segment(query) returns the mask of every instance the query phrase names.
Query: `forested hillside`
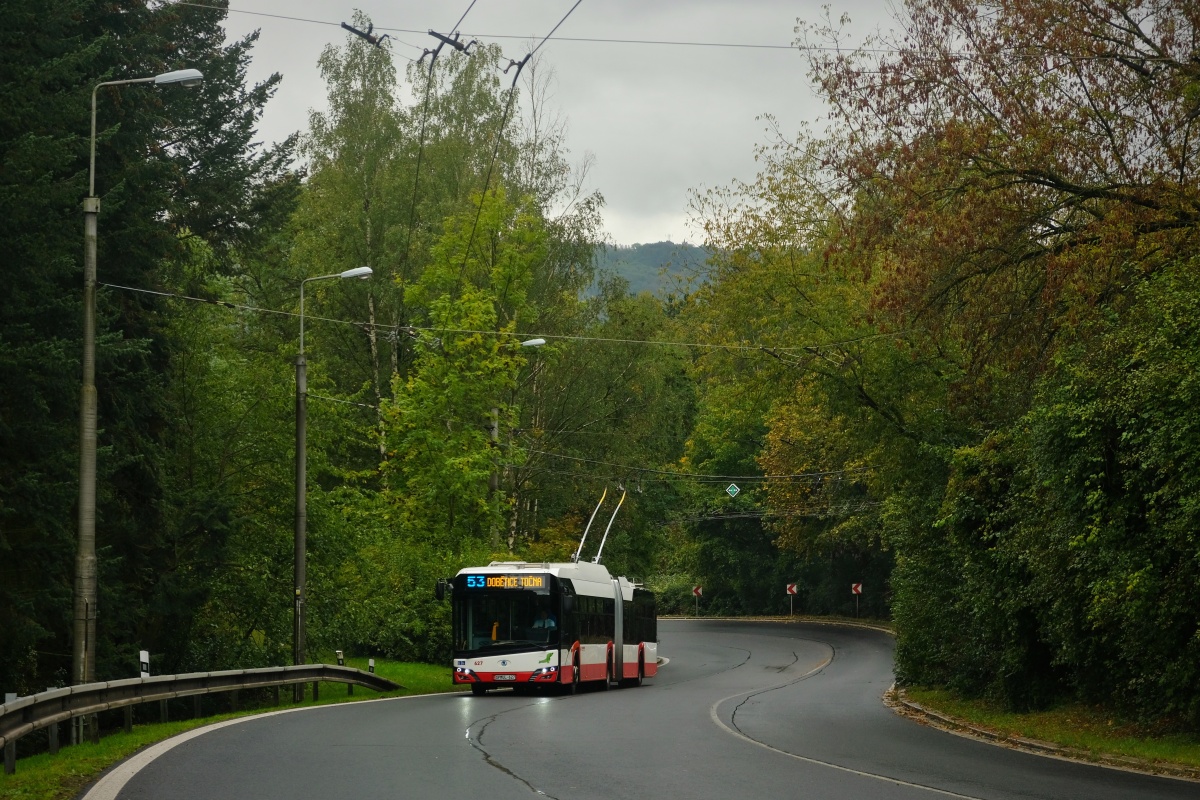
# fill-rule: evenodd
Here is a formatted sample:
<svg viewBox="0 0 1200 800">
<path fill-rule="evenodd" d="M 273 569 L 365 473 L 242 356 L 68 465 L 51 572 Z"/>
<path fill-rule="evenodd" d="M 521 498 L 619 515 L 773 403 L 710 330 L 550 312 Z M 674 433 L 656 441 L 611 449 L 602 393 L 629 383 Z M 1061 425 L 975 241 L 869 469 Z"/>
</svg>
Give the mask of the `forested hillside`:
<svg viewBox="0 0 1200 800">
<path fill-rule="evenodd" d="M 25 693 L 70 681 L 79 481 L 83 197 L 87 194 L 90 97 L 95 84 L 193 66 L 206 74 L 201 89 L 112 86 L 97 91 L 96 194 L 101 198 L 97 359 L 99 416 L 97 677 L 135 675 L 138 649 L 151 650 L 154 673 L 259 666 L 291 661 L 297 358 L 302 290 L 307 381 L 307 659 L 328 658 L 333 649 L 438 662 L 448 657 L 448 606 L 433 599 L 434 581 L 490 559 L 565 560 L 602 493 L 627 495 L 605 550 L 605 564 L 656 589 L 661 612 L 690 611 L 700 583 L 702 614 L 786 612 L 785 584 L 799 581 L 798 612 L 855 614 L 851 583 L 864 584 L 858 613 L 895 621 L 899 681 L 948 686 L 1024 708 L 1070 699 L 1113 705 L 1169 727 L 1200 727 L 1200 321 L 1197 12 L 1178 3 L 1076 0 L 977 6 L 942 0 L 910 1 L 894 35 L 853 50 L 837 46 L 837 25 L 801 26 L 810 72 L 829 104 L 828 132 L 760 144 L 758 179 L 695 195 L 691 213 L 706 235 L 701 245 L 602 246 L 603 196 L 576 183 L 562 127 L 544 128 L 537 69 L 514 76 L 492 43 L 410 64 L 352 34 L 336 37 L 319 59 L 329 103 L 295 139 L 263 148 L 254 127 L 279 78 L 247 86 L 244 70 L 255 41 L 224 42 L 218 10 L 131 0 L 15 0 L 0 32 L 0 238 L 7 250 L 0 304 L 0 689 Z M 661 283 L 659 267 L 698 280 Z M 367 281 L 335 279 L 367 265 Z"/>
</svg>

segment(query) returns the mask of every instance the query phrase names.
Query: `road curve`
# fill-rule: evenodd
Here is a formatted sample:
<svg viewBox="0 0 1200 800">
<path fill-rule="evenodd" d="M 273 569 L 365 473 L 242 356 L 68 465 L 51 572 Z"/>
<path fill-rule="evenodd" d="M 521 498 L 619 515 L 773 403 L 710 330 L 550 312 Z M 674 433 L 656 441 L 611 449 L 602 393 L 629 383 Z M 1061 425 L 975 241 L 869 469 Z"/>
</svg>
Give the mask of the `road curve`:
<svg viewBox="0 0 1200 800">
<path fill-rule="evenodd" d="M 84 796 L 84 800 L 201 800 L 234 798 L 352 800 L 408 798 L 558 798 L 790 798 L 910 800 L 940 798 L 1094 800 L 1192 800 L 1200 794 L 1197 784 L 1031 755 L 943 733 L 894 714 L 879 699 L 891 683 L 892 641 L 887 635 L 864 629 L 823 625 L 676 620 L 660 622 L 660 652 L 671 663 L 642 688 L 587 692 L 573 697 L 452 694 L 330 706 L 249 718 L 195 735 L 157 756 L 116 767 Z"/>
</svg>

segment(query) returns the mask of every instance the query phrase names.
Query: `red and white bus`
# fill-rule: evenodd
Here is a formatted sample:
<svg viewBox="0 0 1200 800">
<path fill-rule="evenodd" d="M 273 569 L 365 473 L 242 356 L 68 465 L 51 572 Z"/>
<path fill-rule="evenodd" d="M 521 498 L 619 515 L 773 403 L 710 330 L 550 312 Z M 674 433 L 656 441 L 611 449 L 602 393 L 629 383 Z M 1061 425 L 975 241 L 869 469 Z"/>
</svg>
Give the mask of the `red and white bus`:
<svg viewBox="0 0 1200 800">
<path fill-rule="evenodd" d="M 494 688 L 513 687 L 519 690 L 549 685 L 574 693 L 580 685 L 591 682 L 604 690 L 613 685 L 636 686 L 657 673 L 657 620 L 654 594 L 622 577 L 614 577 L 599 563 L 492 562 L 489 566 L 464 569 L 439 587 L 439 594 L 449 587 L 453 610 L 453 682 L 470 686 L 476 696 Z"/>
</svg>

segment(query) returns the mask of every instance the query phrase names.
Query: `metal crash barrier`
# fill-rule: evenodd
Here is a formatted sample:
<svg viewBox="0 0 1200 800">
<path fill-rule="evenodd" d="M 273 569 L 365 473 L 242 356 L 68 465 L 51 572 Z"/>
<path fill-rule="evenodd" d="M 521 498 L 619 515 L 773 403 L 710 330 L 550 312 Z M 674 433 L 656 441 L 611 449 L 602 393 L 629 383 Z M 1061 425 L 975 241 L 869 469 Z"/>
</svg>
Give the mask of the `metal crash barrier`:
<svg viewBox="0 0 1200 800">
<path fill-rule="evenodd" d="M 344 666 L 316 664 L 134 678 L 64 687 L 16 699 L 0 706 L 0 745 L 4 749 L 5 775 L 15 772 L 15 744 L 18 739 L 32 732 L 75 718 L 121 708 L 131 709 L 138 704 L 213 693 L 321 682 L 336 682 L 367 687 L 379 691 L 396 690 L 402 686 L 375 674 Z M 51 730 L 51 751 L 57 751 L 57 727 Z M 126 712 L 126 730 L 131 726 L 131 712 Z"/>
</svg>

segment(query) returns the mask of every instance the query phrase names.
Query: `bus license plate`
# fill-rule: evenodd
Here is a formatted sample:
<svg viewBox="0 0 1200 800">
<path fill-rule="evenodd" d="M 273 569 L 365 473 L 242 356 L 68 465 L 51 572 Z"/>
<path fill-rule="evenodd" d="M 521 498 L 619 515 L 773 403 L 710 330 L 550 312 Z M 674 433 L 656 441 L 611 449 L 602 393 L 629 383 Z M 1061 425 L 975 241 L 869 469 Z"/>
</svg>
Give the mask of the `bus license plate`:
<svg viewBox="0 0 1200 800">
<path fill-rule="evenodd" d="M 516 681 L 516 674 L 498 674 L 494 676 L 494 680 L 499 681 Z"/>
</svg>

